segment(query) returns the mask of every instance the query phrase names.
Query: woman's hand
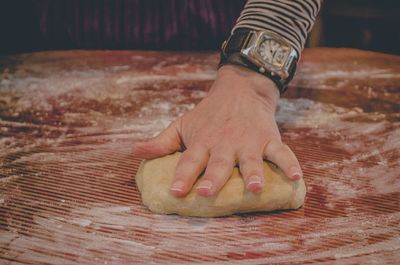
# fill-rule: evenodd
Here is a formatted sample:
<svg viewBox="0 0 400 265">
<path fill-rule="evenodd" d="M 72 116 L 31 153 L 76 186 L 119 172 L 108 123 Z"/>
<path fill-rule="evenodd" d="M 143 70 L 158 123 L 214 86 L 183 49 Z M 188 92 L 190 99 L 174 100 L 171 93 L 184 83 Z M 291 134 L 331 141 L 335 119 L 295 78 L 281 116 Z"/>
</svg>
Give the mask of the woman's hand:
<svg viewBox="0 0 400 265">
<path fill-rule="evenodd" d="M 280 134 L 275 119 L 275 111 L 279 97 L 279 92 L 274 83 L 268 78 L 239 66 L 227 65 L 219 69 L 217 77 L 208 94 L 196 107 L 176 120 L 166 129 L 150 141 L 135 143 L 133 154 L 149 159 L 167 155 L 186 148 L 178 163 L 175 176 L 170 190 L 176 197 L 185 196 L 191 189 L 201 172 L 206 169 L 204 174 L 197 188 L 197 194 L 204 196 L 212 196 L 220 190 L 229 178 L 236 163 L 238 163 L 248 190 L 254 192 L 261 192 L 264 184 L 263 169 L 263 158 L 267 159 L 278 165 L 290 179 L 297 180 L 303 176 L 298 160 L 288 146 L 282 143 Z"/>
</svg>

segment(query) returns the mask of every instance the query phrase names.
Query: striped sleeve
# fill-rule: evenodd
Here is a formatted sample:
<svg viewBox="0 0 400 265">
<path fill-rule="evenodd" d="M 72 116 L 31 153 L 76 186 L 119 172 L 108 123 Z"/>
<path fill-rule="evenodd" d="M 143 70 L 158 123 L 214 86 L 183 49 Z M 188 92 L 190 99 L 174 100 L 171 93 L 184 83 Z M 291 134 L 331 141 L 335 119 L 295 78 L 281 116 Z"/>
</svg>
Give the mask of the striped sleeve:
<svg viewBox="0 0 400 265">
<path fill-rule="evenodd" d="M 304 47 L 308 32 L 310 31 L 322 4 L 323 0 L 248 0 L 235 26 L 232 31 L 233 32 L 237 29 L 242 28 L 260 30 L 267 30 L 272 31 L 281 36 L 294 46 L 299 55 Z"/>
</svg>

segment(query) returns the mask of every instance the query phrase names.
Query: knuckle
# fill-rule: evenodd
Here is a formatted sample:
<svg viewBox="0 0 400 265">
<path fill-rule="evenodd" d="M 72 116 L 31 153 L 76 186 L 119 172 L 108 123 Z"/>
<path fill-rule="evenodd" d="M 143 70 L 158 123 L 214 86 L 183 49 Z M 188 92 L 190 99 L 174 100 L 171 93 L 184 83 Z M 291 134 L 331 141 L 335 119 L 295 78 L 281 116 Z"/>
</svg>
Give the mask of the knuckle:
<svg viewBox="0 0 400 265">
<path fill-rule="evenodd" d="M 229 165 L 230 165 L 230 162 L 227 158 L 223 157 L 216 157 L 211 160 L 209 164 L 211 164 L 213 166 L 221 167 L 225 167 Z"/>
<path fill-rule="evenodd" d="M 242 167 L 253 166 L 256 164 L 261 164 L 262 162 L 262 156 L 252 155 L 248 155 L 240 159 L 239 163 Z"/>
<path fill-rule="evenodd" d="M 177 151 L 177 148 L 174 146 L 164 146 L 166 147 L 162 147 L 162 151 L 165 153 L 171 154 Z"/>
<path fill-rule="evenodd" d="M 282 142 L 275 139 L 276 140 L 271 140 L 268 144 L 268 145 L 273 146 L 281 146 L 282 144 Z"/>
<path fill-rule="evenodd" d="M 281 144 L 281 148 L 287 150 L 291 150 L 289 146 L 285 143 L 282 142 Z"/>
<path fill-rule="evenodd" d="M 183 181 L 185 184 L 190 178 L 190 176 L 186 170 L 182 168 L 177 168 L 175 172 L 175 174 L 173 178 L 173 182 L 179 181 Z"/>
<path fill-rule="evenodd" d="M 286 150 L 285 144 L 279 141 L 271 141 L 267 146 L 267 150 L 272 153 L 276 153 L 281 152 Z"/>
<path fill-rule="evenodd" d="M 201 159 L 198 157 L 191 155 L 185 155 L 187 156 L 182 156 L 181 161 L 179 162 L 186 164 L 197 164 L 201 163 Z"/>
</svg>

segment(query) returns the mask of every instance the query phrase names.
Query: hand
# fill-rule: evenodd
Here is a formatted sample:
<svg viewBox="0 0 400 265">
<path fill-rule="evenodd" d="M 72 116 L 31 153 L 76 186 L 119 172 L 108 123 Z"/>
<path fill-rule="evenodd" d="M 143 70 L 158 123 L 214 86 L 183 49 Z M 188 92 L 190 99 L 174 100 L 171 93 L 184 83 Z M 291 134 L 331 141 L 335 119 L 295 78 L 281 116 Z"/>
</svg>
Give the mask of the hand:
<svg viewBox="0 0 400 265">
<path fill-rule="evenodd" d="M 175 176 L 170 190 L 174 195 L 179 197 L 184 196 L 189 192 L 200 174 L 206 168 L 205 172 L 197 188 L 197 193 L 202 196 L 212 196 L 220 190 L 229 178 L 236 163 L 238 163 L 248 190 L 254 192 L 261 192 L 264 185 L 263 168 L 263 158 L 267 159 L 278 165 L 291 180 L 298 180 L 303 176 L 298 160 L 288 146 L 282 143 L 280 134 L 275 119 L 275 111 L 279 97 L 279 92 L 274 83 L 268 78 L 239 66 L 226 65 L 219 69 L 217 77 L 208 94 L 196 107 L 173 122 L 162 132 L 156 137 L 148 141 L 135 143 L 134 148 L 134 154 L 147 159 L 151 159 L 173 153 L 180 150 L 185 149 L 177 165 Z"/>
</svg>

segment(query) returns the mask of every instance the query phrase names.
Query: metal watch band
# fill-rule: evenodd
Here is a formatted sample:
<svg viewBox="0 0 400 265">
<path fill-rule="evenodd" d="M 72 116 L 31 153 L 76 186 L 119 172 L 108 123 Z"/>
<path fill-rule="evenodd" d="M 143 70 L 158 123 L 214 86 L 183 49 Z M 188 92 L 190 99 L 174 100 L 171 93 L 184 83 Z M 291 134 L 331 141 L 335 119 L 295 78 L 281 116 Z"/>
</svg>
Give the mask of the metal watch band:
<svg viewBox="0 0 400 265">
<path fill-rule="evenodd" d="M 226 64 L 230 64 L 242 66 L 252 70 L 269 78 L 276 84 L 281 95 L 286 91 L 289 83 L 293 77 L 296 69 L 296 63 L 293 63 L 289 72 L 289 77 L 282 80 L 280 76 L 274 75 L 267 71 L 263 73 L 259 71 L 259 67 L 245 58 L 240 54 L 241 49 L 247 45 L 247 43 L 251 38 L 253 31 L 249 30 L 238 30 L 233 33 L 224 44 L 221 50 L 219 67 L 220 67 Z"/>
</svg>

